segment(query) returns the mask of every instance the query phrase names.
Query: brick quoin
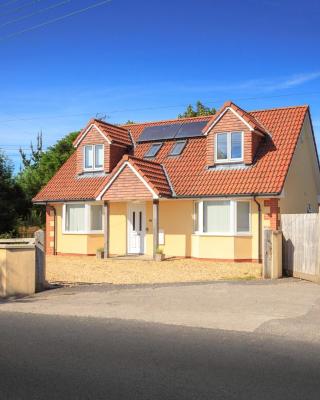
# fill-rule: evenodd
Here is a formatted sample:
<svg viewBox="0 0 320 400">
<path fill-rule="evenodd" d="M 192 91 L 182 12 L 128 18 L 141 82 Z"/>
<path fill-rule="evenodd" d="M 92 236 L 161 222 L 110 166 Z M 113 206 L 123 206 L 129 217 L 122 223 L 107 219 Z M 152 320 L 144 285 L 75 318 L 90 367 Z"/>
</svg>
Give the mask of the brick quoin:
<svg viewBox="0 0 320 400">
<path fill-rule="evenodd" d="M 275 198 L 270 199 L 264 200 L 264 205 L 265 207 L 269 207 L 269 213 L 265 214 L 265 219 L 270 221 L 270 228 L 273 230 L 278 230 L 280 227 L 280 214 L 279 199 Z"/>
<path fill-rule="evenodd" d="M 248 165 L 252 164 L 255 154 L 260 142 L 260 135 L 255 132 L 250 130 L 232 111 L 228 110 L 221 118 L 213 128 L 209 131 L 207 138 L 207 149 L 206 154 L 207 166 L 213 166 L 215 163 L 214 155 L 215 151 L 215 138 L 217 133 L 226 132 L 238 131 L 242 131 L 244 135 L 244 163 Z"/>
<path fill-rule="evenodd" d="M 54 234 L 55 236 L 54 216 L 54 212 L 51 206 L 46 206 L 46 222 L 45 241 L 45 250 L 46 254 L 51 255 L 55 254 L 54 253 L 54 243 L 55 239 Z"/>
</svg>

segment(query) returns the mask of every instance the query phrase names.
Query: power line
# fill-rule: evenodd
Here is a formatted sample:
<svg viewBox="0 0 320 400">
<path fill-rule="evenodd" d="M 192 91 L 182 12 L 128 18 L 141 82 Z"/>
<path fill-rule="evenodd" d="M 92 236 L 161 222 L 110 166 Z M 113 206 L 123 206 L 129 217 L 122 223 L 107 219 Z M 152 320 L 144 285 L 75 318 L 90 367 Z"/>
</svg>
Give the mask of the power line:
<svg viewBox="0 0 320 400">
<path fill-rule="evenodd" d="M 32 13 L 30 13 L 20 17 L 7 22 L 1 25 L 0 24 L 0 28 L 2 28 L 11 24 L 21 21 L 50 10 L 57 8 L 66 4 L 70 3 L 73 0 L 65 0 L 61 2 L 60 2 L 47 7 L 43 8 Z"/>
<path fill-rule="evenodd" d="M 5 2 L 1 3 L 0 2 L 0 7 L 6 7 L 8 5 L 15 3 L 16 3 L 20 0 L 12 0 L 8 1 Z"/>
<path fill-rule="evenodd" d="M 0 42 L 2 42 L 8 39 L 10 39 L 16 36 L 22 35 L 24 33 L 32 31 L 40 28 L 60 21 L 73 16 L 83 13 L 87 11 L 98 7 L 108 3 L 112 1 L 113 0 L 104 0 L 86 7 L 82 8 L 56 18 L 51 19 L 39 24 L 30 27 L 13 33 L 11 34 L 0 37 Z"/>
<path fill-rule="evenodd" d="M 2 13 L 0 13 L 0 17 L 3 17 L 11 14 L 15 14 L 15 13 L 28 7 L 38 3 L 43 0 L 35 0 L 28 2 L 24 3 L 18 7 L 15 8 L 7 11 L 8 12 Z"/>
<path fill-rule="evenodd" d="M 48 119 L 52 120 L 53 119 L 69 118 L 73 117 L 92 116 L 96 115 L 96 112 L 85 112 L 87 113 L 69 114 L 65 114 L 37 117 L 16 118 L 4 120 L 0 120 L 0 123 L 12 122 L 23 121 L 28 121 Z M 186 107 L 190 103 L 185 103 L 183 104 L 154 106 L 135 108 L 120 109 L 108 111 L 103 112 L 108 115 L 113 114 L 126 112 L 141 111 L 155 110 L 164 109 L 170 109 Z M 243 97 L 233 98 L 234 101 L 241 101 L 256 100 L 278 98 L 290 97 L 297 96 L 303 96 L 320 95 L 320 91 L 316 92 L 310 92 L 290 93 L 278 95 L 261 96 L 247 97 Z M 205 98 L 201 100 L 209 104 L 214 104 L 218 102 L 225 101 L 226 97 L 213 99 L 211 98 Z"/>
</svg>

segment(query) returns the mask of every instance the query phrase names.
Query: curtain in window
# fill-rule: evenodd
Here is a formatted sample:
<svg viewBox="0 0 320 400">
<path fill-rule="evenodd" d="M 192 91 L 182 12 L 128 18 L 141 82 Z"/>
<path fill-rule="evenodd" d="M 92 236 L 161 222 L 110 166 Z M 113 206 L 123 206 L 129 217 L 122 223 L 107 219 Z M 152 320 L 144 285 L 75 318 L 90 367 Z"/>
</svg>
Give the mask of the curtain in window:
<svg viewBox="0 0 320 400">
<path fill-rule="evenodd" d="M 71 205 L 66 205 L 66 231 L 74 232 L 85 231 L 85 205 L 77 204 L 73 204 Z"/>
<path fill-rule="evenodd" d="M 99 205 L 91 205 L 90 210 L 90 217 L 91 215 L 90 222 L 90 230 L 93 231 L 100 231 L 103 229 L 102 226 L 102 222 L 103 206 Z"/>
<path fill-rule="evenodd" d="M 203 214 L 204 220 L 204 232 L 210 232 L 227 233 L 231 231 L 230 220 L 230 201 L 216 201 L 212 202 L 208 201 L 209 202 L 204 202 Z"/>
<path fill-rule="evenodd" d="M 237 232 L 249 232 L 250 230 L 250 226 L 249 217 L 250 207 L 249 202 L 240 201 L 238 202 L 237 203 Z"/>
</svg>

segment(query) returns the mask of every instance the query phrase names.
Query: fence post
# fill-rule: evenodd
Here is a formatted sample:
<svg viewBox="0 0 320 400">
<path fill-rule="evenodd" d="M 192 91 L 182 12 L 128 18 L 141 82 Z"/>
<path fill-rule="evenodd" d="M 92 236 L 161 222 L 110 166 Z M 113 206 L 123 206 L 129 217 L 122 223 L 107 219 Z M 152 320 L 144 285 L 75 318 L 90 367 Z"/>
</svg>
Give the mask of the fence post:
<svg viewBox="0 0 320 400">
<path fill-rule="evenodd" d="M 263 278 L 266 279 L 270 279 L 271 277 L 272 256 L 272 231 L 269 229 L 264 229 L 263 242 Z"/>
<path fill-rule="evenodd" d="M 45 239 L 45 235 L 43 230 L 39 230 L 35 232 L 35 282 L 36 292 L 44 290 L 46 283 L 46 272 Z"/>
<path fill-rule="evenodd" d="M 263 279 L 277 279 L 282 277 L 282 231 L 273 231 L 270 229 L 264 229 L 264 237 L 263 268 Z"/>
</svg>

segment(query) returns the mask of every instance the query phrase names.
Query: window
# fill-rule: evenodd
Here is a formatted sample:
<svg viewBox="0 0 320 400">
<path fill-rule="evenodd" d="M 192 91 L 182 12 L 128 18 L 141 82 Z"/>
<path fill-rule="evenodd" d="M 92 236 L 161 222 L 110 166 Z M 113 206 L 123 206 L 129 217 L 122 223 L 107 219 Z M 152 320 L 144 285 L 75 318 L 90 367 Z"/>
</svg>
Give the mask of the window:
<svg viewBox="0 0 320 400">
<path fill-rule="evenodd" d="M 171 156 L 176 156 L 181 154 L 183 150 L 186 145 L 186 141 L 177 141 L 173 146 L 169 154 Z"/>
<path fill-rule="evenodd" d="M 66 205 L 66 219 L 65 230 L 69 232 L 77 232 L 84 231 L 85 229 L 85 205 L 77 204 L 74 204 L 70 205 Z"/>
<path fill-rule="evenodd" d="M 250 213 L 250 206 L 249 202 L 248 202 L 241 201 L 237 202 L 237 212 L 236 210 L 237 218 L 237 227 L 236 229 L 238 233 L 247 232 L 251 231 L 250 230 L 250 221 L 249 217 Z"/>
<path fill-rule="evenodd" d="M 85 161 L 84 163 L 85 169 L 92 169 L 93 167 L 93 146 L 85 146 Z"/>
<path fill-rule="evenodd" d="M 228 132 L 226 133 L 217 133 L 216 138 L 216 155 L 215 153 L 216 162 L 235 162 L 243 160 L 243 132 Z"/>
<path fill-rule="evenodd" d="M 100 205 L 91 205 L 90 208 L 90 231 L 100 231 L 104 228 L 102 226 L 103 216 L 103 207 Z"/>
<path fill-rule="evenodd" d="M 96 145 L 95 148 L 95 169 L 102 169 L 103 167 L 103 145 Z"/>
<path fill-rule="evenodd" d="M 102 143 L 97 145 L 88 145 L 84 146 L 84 169 L 87 170 L 101 170 L 103 169 L 104 161 L 104 154 L 103 147 Z"/>
<path fill-rule="evenodd" d="M 103 232 L 103 206 L 94 204 L 85 204 L 76 203 L 72 204 L 65 204 L 63 211 L 63 233 L 88 233 Z"/>
<path fill-rule="evenodd" d="M 241 200 L 237 201 L 229 200 L 216 200 L 212 201 L 199 201 L 195 202 L 194 213 L 194 229 L 195 233 L 202 234 L 227 235 L 246 234 L 250 233 L 251 229 L 250 222 L 250 202 Z"/>
<path fill-rule="evenodd" d="M 159 151 L 162 146 L 163 143 L 153 143 L 145 154 L 144 157 L 152 157 L 156 156 L 156 155 Z"/>
<path fill-rule="evenodd" d="M 203 232 L 214 232 L 227 233 L 231 231 L 231 227 L 230 222 L 231 224 L 230 213 L 230 201 L 209 201 L 203 203 L 203 217 L 204 215 L 203 224 Z"/>
</svg>

